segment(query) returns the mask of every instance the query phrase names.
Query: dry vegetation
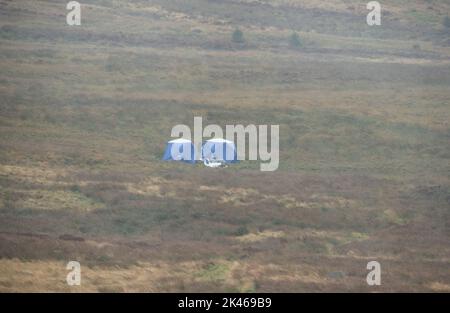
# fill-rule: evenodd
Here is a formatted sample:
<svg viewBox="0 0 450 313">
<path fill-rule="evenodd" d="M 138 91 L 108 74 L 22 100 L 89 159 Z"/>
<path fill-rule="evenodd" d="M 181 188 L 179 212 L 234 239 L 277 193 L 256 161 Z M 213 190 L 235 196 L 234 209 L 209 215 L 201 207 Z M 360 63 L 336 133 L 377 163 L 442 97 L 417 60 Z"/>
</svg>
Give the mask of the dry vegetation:
<svg viewBox="0 0 450 313">
<path fill-rule="evenodd" d="M 369 28 L 365 23 L 365 4 L 358 1 L 249 1 L 163 0 L 141 1 L 82 1 L 82 27 L 65 26 L 65 2 L 25 1 L 0 1 L 0 291 L 100 291 L 235 291 L 239 292 L 320 291 L 450 291 L 450 127 L 450 38 L 440 21 L 450 12 L 449 1 L 387 1 L 382 28 Z M 244 162 L 222 170 L 159 161 L 173 125 L 193 122 L 193 117 L 201 115 L 205 124 L 280 124 L 281 158 L 279 171 L 262 174 L 256 162 Z M 66 264 L 73 259 L 82 263 L 82 286 L 70 288 L 65 282 Z M 381 287 L 366 286 L 366 263 L 371 260 L 381 261 L 383 274 Z M 289 35 L 297 31 L 303 43 L 299 50 L 289 47 Z M 245 43 L 232 43 L 231 35 L 236 26 L 244 32 Z"/>
</svg>

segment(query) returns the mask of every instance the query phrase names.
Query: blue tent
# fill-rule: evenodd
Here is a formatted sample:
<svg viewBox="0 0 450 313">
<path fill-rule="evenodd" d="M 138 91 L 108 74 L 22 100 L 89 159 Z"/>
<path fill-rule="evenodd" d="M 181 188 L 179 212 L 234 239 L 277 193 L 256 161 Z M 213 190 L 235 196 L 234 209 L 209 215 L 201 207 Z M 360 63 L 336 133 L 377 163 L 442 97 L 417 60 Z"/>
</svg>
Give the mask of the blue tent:
<svg viewBox="0 0 450 313">
<path fill-rule="evenodd" d="M 189 163 L 195 163 L 195 151 L 194 146 L 190 140 L 181 138 L 169 141 L 168 141 L 164 155 L 163 160 L 183 161 Z"/>
<path fill-rule="evenodd" d="M 202 148 L 202 155 L 203 159 L 222 161 L 228 163 L 233 163 L 237 162 L 237 151 L 234 142 L 219 138 L 214 138 L 216 139 L 207 140 L 204 144 Z"/>
</svg>

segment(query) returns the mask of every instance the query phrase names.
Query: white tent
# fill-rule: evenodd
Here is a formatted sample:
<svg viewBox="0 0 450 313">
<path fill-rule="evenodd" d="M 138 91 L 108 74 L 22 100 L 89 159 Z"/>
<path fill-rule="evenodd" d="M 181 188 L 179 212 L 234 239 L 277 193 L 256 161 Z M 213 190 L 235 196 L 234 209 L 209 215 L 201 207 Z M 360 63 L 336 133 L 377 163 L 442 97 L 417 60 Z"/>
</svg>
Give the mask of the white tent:
<svg viewBox="0 0 450 313">
<path fill-rule="evenodd" d="M 237 162 L 237 151 L 234 142 L 220 138 L 215 138 L 206 141 L 203 145 L 202 150 L 202 158 L 204 159 L 223 162 L 226 163 L 233 163 Z"/>
</svg>

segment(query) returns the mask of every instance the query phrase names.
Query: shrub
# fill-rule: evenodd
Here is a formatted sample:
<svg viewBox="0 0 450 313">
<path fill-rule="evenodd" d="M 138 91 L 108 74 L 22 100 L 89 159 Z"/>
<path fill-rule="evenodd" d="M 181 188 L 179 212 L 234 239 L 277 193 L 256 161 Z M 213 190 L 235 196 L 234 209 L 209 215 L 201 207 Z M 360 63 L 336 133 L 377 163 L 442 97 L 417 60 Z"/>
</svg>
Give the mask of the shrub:
<svg viewBox="0 0 450 313">
<path fill-rule="evenodd" d="M 450 29 L 450 18 L 448 15 L 444 18 L 443 23 L 444 27 L 448 29 Z"/>
<path fill-rule="evenodd" d="M 291 47 L 297 48 L 301 46 L 301 41 L 299 35 L 295 32 L 293 32 L 289 38 L 289 43 Z"/>
<path fill-rule="evenodd" d="M 236 43 L 242 43 L 244 42 L 244 38 L 243 33 L 240 29 L 237 29 L 233 32 L 232 37 L 232 41 Z"/>
<path fill-rule="evenodd" d="M 242 226 L 241 226 L 235 231 L 234 235 L 238 236 L 242 236 L 248 234 L 249 232 L 247 228 L 248 227 Z"/>
</svg>

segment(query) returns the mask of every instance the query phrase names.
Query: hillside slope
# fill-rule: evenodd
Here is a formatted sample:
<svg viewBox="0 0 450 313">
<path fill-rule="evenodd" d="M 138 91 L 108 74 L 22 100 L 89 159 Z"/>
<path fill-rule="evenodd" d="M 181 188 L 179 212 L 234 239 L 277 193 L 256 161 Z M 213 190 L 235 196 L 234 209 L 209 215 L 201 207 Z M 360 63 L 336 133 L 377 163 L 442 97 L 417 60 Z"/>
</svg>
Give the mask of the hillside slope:
<svg viewBox="0 0 450 313">
<path fill-rule="evenodd" d="M 382 27 L 371 27 L 366 25 L 366 6 L 359 1 L 220 0 L 82 1 L 82 26 L 67 27 L 65 3 L 58 1 L 0 1 L 0 291 L 234 291 L 238 292 L 397 291 L 450 291 L 450 139 L 450 32 L 441 23 L 450 10 L 450 1 L 383 1 Z M 259 171 L 259 162 L 247 161 L 219 170 L 160 161 L 172 127 L 178 123 L 192 125 L 194 116 L 202 116 L 205 124 L 280 124 L 280 168 L 268 174 Z M 80 260 L 83 270 L 82 286 L 72 288 L 65 283 L 66 265 L 71 260 Z M 366 264 L 375 259 L 382 265 L 382 286 L 368 287 Z M 237 27 L 243 32 L 245 43 L 234 43 L 230 36 Z M 301 47 L 290 47 L 288 37 L 295 31 L 300 35 Z"/>
</svg>

